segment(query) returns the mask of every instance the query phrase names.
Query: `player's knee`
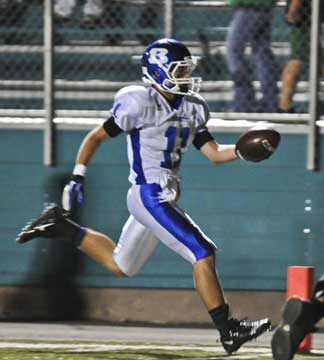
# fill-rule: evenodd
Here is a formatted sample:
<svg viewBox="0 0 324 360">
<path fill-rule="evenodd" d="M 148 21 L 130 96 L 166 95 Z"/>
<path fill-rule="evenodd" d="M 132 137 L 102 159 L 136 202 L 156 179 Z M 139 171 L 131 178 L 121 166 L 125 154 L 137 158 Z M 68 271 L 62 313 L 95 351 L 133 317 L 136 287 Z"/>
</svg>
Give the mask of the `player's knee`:
<svg viewBox="0 0 324 360">
<path fill-rule="evenodd" d="M 215 259 L 214 255 L 209 255 L 205 257 L 199 259 L 193 264 L 194 272 L 199 271 L 197 272 L 204 270 L 204 271 L 213 272 L 215 271 Z"/>
<path fill-rule="evenodd" d="M 119 277 L 129 277 L 133 276 L 133 275 L 129 268 L 124 266 L 121 266 L 118 262 L 114 256 L 113 257 L 113 261 L 114 259 L 115 266 L 113 271 L 116 276 Z"/>
<path fill-rule="evenodd" d="M 119 273 L 118 276 L 123 277 L 132 277 L 136 275 L 139 271 L 140 270 L 133 269 L 130 267 L 124 267 L 123 269 L 119 269 Z"/>
<path fill-rule="evenodd" d="M 208 248 L 208 252 L 207 250 L 204 255 L 197 258 L 196 261 L 197 262 L 204 262 L 213 261 L 214 263 L 215 259 L 215 249 L 211 249 L 213 248 L 209 249 Z"/>
<path fill-rule="evenodd" d="M 114 269 L 114 274 L 118 277 L 127 277 L 128 275 L 123 271 L 118 267 L 120 266 L 116 266 L 115 271 Z"/>
<path fill-rule="evenodd" d="M 113 256 L 114 261 L 116 265 L 116 271 L 113 272 L 118 276 L 123 277 L 132 277 L 136 275 L 140 270 L 140 267 L 136 266 L 133 264 L 126 261 L 118 255 L 118 253 L 114 253 Z"/>
</svg>

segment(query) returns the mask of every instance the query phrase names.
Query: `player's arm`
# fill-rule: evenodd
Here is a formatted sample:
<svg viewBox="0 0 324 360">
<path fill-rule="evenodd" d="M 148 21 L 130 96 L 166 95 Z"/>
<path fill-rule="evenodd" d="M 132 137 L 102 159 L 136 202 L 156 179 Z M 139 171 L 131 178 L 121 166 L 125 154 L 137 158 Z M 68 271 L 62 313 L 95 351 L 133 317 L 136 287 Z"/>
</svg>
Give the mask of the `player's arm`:
<svg viewBox="0 0 324 360">
<path fill-rule="evenodd" d="M 235 152 L 235 145 L 222 145 L 216 142 L 213 137 L 207 129 L 208 128 L 202 128 L 201 131 L 197 132 L 193 140 L 193 145 L 205 155 L 211 162 L 216 163 L 222 163 L 232 161 L 237 159 Z"/>
<path fill-rule="evenodd" d="M 102 142 L 109 139 L 110 137 L 102 125 L 95 127 L 92 131 L 91 130 L 88 134 L 84 139 L 81 144 L 77 155 L 76 161 L 76 165 L 79 165 L 88 166 L 89 163 L 91 159 Z"/>
<path fill-rule="evenodd" d="M 207 128 L 196 135 L 193 141 L 194 146 L 198 149 L 211 161 L 215 163 L 220 163 L 227 162 L 238 159 L 254 162 L 259 162 L 268 159 L 276 150 L 279 145 L 281 136 L 279 132 L 274 129 L 261 126 L 255 126 L 241 135 L 235 145 L 221 145 L 216 142 L 208 131 Z"/>
<path fill-rule="evenodd" d="M 299 13 L 300 7 L 301 9 L 302 0 L 291 0 L 291 2 L 289 6 L 288 11 L 286 15 L 286 21 L 291 24 L 295 24 L 298 20 L 302 14 Z"/>
<path fill-rule="evenodd" d="M 232 161 L 238 159 L 237 155 L 235 153 L 235 145 L 230 144 L 228 145 L 222 145 L 218 143 L 214 140 L 211 140 L 207 142 L 200 148 L 200 150 L 208 159 L 209 160 L 214 163 L 223 163 Z"/>
<path fill-rule="evenodd" d="M 200 100 L 202 105 L 197 112 L 200 116 L 198 117 L 199 123 L 196 128 L 196 132 L 193 141 L 193 145 L 204 155 L 213 163 L 224 163 L 236 160 L 238 158 L 235 153 L 235 145 L 222 145 L 217 142 L 213 137 L 209 131 L 206 125 L 209 119 L 210 119 L 210 115 L 207 103 L 203 99 L 202 97 L 198 97 Z M 203 109 L 203 111 L 200 110 Z"/>
<path fill-rule="evenodd" d="M 65 210 L 70 211 L 72 207 L 74 200 L 77 199 L 79 203 L 83 203 L 83 185 L 88 165 L 101 143 L 120 134 L 123 130 L 115 123 L 114 117 L 110 117 L 104 124 L 97 127 L 90 132 L 88 134 L 84 139 L 81 144 L 77 155 L 76 162 L 70 181 L 64 188 L 62 198 L 62 205 Z"/>
<path fill-rule="evenodd" d="M 102 125 L 98 126 L 91 131 L 84 139 L 80 146 L 77 157 L 76 162 L 76 166 L 80 165 L 80 167 L 87 167 L 91 159 L 97 150 L 101 143 L 120 134 L 123 130 L 117 125 L 113 116 L 110 116 L 106 122 Z M 86 174 L 77 174 L 84 176 Z"/>
</svg>

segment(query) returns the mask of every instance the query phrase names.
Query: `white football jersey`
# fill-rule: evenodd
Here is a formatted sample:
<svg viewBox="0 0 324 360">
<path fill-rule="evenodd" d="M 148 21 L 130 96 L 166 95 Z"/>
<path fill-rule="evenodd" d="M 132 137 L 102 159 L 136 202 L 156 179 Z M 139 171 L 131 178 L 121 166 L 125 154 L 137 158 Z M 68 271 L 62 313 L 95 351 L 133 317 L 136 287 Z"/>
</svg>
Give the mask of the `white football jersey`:
<svg viewBox="0 0 324 360">
<path fill-rule="evenodd" d="M 209 112 L 205 101 L 198 95 L 180 97 L 177 108 L 172 107 L 164 97 L 153 87 L 135 86 L 127 86 L 117 92 L 112 110 L 115 122 L 121 129 L 127 133 L 127 143 L 130 172 L 129 179 L 132 184 L 147 184 L 154 183 L 163 184 L 165 178 L 172 176 L 177 176 L 182 156 L 192 142 L 197 133 L 206 131 L 206 123 L 209 118 Z"/>
</svg>

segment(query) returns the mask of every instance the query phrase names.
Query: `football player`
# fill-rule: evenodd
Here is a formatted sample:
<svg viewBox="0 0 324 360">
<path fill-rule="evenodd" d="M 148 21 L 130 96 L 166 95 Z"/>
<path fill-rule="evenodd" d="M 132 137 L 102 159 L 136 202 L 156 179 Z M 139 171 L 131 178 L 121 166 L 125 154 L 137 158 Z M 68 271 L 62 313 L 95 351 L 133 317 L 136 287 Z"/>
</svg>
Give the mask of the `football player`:
<svg viewBox="0 0 324 360">
<path fill-rule="evenodd" d="M 304 300 L 298 297 L 293 297 L 288 300 L 284 307 L 282 317 L 282 321 L 275 330 L 271 342 L 273 356 L 275 360 L 289 360 L 293 359 L 294 355 L 297 351 L 300 344 L 306 335 L 316 331 L 316 324 L 324 315 L 324 274 L 317 282 L 315 286 L 311 300 Z"/>
<path fill-rule="evenodd" d="M 213 321 L 220 334 L 222 343 L 227 353 L 235 352 L 246 342 L 259 336 L 271 327 L 268 318 L 258 321 L 238 320 L 232 317 L 215 268 L 215 256 L 216 246 L 177 203 L 180 191 L 180 182 L 179 171 L 183 154 L 191 143 L 213 163 L 222 163 L 237 160 L 235 145 L 221 145 L 215 141 L 206 126 L 209 116 L 208 108 L 202 97 L 197 94 L 201 83 L 201 78 L 191 77 L 195 63 L 188 49 L 182 42 L 172 39 L 162 39 L 149 44 L 142 57 L 143 80 L 152 86 L 126 86 L 116 93 L 110 117 L 101 125 L 97 127 L 87 135 L 80 146 L 71 180 L 64 188 L 62 201 L 64 210 L 54 204 L 46 209 L 38 219 L 24 228 L 17 238 L 18 243 L 24 243 L 36 237 L 49 237 L 73 242 L 78 248 L 100 263 L 113 273 L 120 276 L 133 276 L 141 269 L 160 241 L 192 264 L 195 286 Z M 126 132 L 128 156 L 130 168 L 129 180 L 131 184 L 127 197 L 127 205 L 131 215 L 124 226 L 117 245 L 108 236 L 72 222 L 67 215 L 76 199 L 83 203 L 83 184 L 89 163 L 101 143 Z"/>
</svg>

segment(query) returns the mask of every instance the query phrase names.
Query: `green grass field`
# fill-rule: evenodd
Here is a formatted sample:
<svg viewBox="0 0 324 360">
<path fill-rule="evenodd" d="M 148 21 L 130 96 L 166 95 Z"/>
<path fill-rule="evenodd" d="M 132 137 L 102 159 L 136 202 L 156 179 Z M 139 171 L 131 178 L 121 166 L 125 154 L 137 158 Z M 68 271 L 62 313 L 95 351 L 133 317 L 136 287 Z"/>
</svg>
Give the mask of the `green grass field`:
<svg viewBox="0 0 324 360">
<path fill-rule="evenodd" d="M 111 342 L 92 342 L 86 341 L 82 342 L 76 341 L 61 342 L 57 341 L 50 341 L 10 340 L 8 341 L 0 341 L 0 360 L 103 360 L 101 359 L 114 360 L 187 360 L 218 359 L 271 360 L 272 358 L 270 348 L 245 346 L 240 349 L 240 351 L 230 356 L 226 355 L 221 346 L 216 346 L 193 344 L 184 345 L 184 344 L 143 343 Z M 324 348 L 323 351 L 318 350 L 308 355 L 296 355 L 295 360 L 317 360 L 324 359 Z"/>
</svg>

